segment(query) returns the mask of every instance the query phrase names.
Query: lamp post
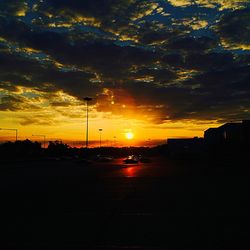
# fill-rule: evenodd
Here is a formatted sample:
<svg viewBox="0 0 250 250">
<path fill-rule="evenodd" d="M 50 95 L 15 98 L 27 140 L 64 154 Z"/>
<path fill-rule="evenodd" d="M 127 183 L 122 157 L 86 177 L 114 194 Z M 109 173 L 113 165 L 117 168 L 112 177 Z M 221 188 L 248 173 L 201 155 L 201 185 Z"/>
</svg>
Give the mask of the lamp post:
<svg viewBox="0 0 250 250">
<path fill-rule="evenodd" d="M 103 129 L 101 128 L 99 129 L 100 137 L 100 149 L 101 147 L 101 136 Z"/>
<path fill-rule="evenodd" d="M 86 148 L 88 148 L 88 102 L 92 100 L 94 98 L 89 97 L 85 97 L 84 99 L 86 102 Z"/>
<path fill-rule="evenodd" d="M 0 128 L 0 130 L 4 130 L 15 131 L 16 135 L 16 137 L 15 141 L 17 141 L 18 135 L 18 129 L 6 128 Z"/>
<path fill-rule="evenodd" d="M 31 135 L 34 136 L 43 137 L 44 139 L 43 143 L 44 145 L 44 149 L 45 147 L 45 140 L 46 136 L 44 135 Z"/>
</svg>

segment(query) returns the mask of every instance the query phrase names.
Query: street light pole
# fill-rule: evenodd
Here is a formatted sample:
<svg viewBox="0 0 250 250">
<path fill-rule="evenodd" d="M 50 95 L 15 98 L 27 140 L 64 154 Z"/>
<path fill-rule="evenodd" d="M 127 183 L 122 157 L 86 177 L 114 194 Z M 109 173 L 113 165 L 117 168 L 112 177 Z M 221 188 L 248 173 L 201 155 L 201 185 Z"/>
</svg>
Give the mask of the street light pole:
<svg viewBox="0 0 250 250">
<path fill-rule="evenodd" d="M 6 130 L 15 131 L 16 135 L 16 140 L 14 141 L 17 141 L 18 135 L 18 129 L 12 129 L 4 128 L 0 128 L 0 130 Z"/>
<path fill-rule="evenodd" d="M 100 128 L 99 130 L 100 134 L 100 149 L 101 147 L 101 134 L 103 130 L 103 129 Z"/>
<path fill-rule="evenodd" d="M 88 148 L 88 102 L 92 100 L 92 98 L 90 97 L 85 97 L 84 99 L 86 102 L 86 148 Z"/>
<path fill-rule="evenodd" d="M 33 136 L 37 136 L 45 138 L 44 139 L 43 143 L 44 145 L 44 149 L 45 147 L 45 140 L 46 136 L 44 135 L 31 135 Z"/>
</svg>

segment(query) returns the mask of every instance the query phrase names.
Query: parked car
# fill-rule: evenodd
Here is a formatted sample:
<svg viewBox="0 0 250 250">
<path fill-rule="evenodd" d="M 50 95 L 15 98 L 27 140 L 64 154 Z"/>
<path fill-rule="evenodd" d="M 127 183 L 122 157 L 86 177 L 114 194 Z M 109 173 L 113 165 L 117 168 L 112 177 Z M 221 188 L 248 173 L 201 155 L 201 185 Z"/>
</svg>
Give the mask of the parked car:
<svg viewBox="0 0 250 250">
<path fill-rule="evenodd" d="M 122 161 L 126 164 L 137 164 L 139 162 L 139 158 L 138 157 L 134 155 L 131 155 L 129 156 L 125 159 Z"/>
</svg>

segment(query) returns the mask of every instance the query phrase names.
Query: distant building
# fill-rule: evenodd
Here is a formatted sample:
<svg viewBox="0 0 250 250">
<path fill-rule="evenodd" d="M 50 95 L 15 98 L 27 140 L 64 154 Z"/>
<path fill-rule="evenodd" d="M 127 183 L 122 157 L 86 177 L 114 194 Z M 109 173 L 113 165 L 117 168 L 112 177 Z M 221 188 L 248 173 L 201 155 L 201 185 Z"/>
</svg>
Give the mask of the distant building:
<svg viewBox="0 0 250 250">
<path fill-rule="evenodd" d="M 204 133 L 204 138 L 206 143 L 212 145 L 220 144 L 224 143 L 231 144 L 242 144 L 249 143 L 250 141 L 250 120 L 243 120 L 242 122 L 232 123 L 227 123 L 217 128 L 211 128 L 207 129 Z"/>
<path fill-rule="evenodd" d="M 204 138 L 200 138 L 196 137 L 192 138 L 171 138 L 167 140 L 167 143 L 169 154 L 173 156 L 193 156 L 195 157 L 205 155 L 208 153 L 213 153 L 221 155 L 232 155 L 236 153 L 248 153 L 249 148 L 250 144 L 250 120 L 244 120 L 241 122 L 234 122 L 226 123 L 216 128 L 211 128 L 207 129 L 204 133 Z"/>
</svg>

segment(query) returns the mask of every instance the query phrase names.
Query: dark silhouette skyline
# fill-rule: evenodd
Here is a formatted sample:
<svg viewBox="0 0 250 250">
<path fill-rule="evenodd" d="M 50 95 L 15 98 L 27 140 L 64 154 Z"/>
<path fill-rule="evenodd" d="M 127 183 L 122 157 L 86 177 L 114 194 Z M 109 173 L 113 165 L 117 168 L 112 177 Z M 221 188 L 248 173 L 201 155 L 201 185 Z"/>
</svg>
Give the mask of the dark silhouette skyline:
<svg viewBox="0 0 250 250">
<path fill-rule="evenodd" d="M 96 145 L 96 147 L 88 148 L 84 146 L 80 147 L 72 147 L 67 144 L 57 140 L 48 142 L 48 148 L 42 147 L 43 143 L 33 142 L 29 140 L 10 142 L 0 144 L 0 158 L 3 160 L 28 159 L 41 159 L 49 157 L 60 157 L 57 159 L 66 160 L 64 159 L 73 160 L 83 158 L 97 160 L 99 156 L 107 157 L 111 156 L 116 158 L 123 157 L 133 154 L 137 157 L 140 155 L 182 158 L 185 157 L 204 158 L 205 159 L 212 156 L 221 157 L 229 156 L 236 159 L 238 157 L 245 157 L 248 151 L 250 144 L 250 120 L 243 120 L 242 122 L 232 123 L 226 123 L 216 128 L 209 128 L 204 131 L 204 137 L 184 138 L 170 138 L 165 141 L 165 143 L 153 147 L 149 147 L 146 142 L 145 145 L 134 147 L 116 147 L 116 145 L 111 146 L 104 146 Z"/>
</svg>

